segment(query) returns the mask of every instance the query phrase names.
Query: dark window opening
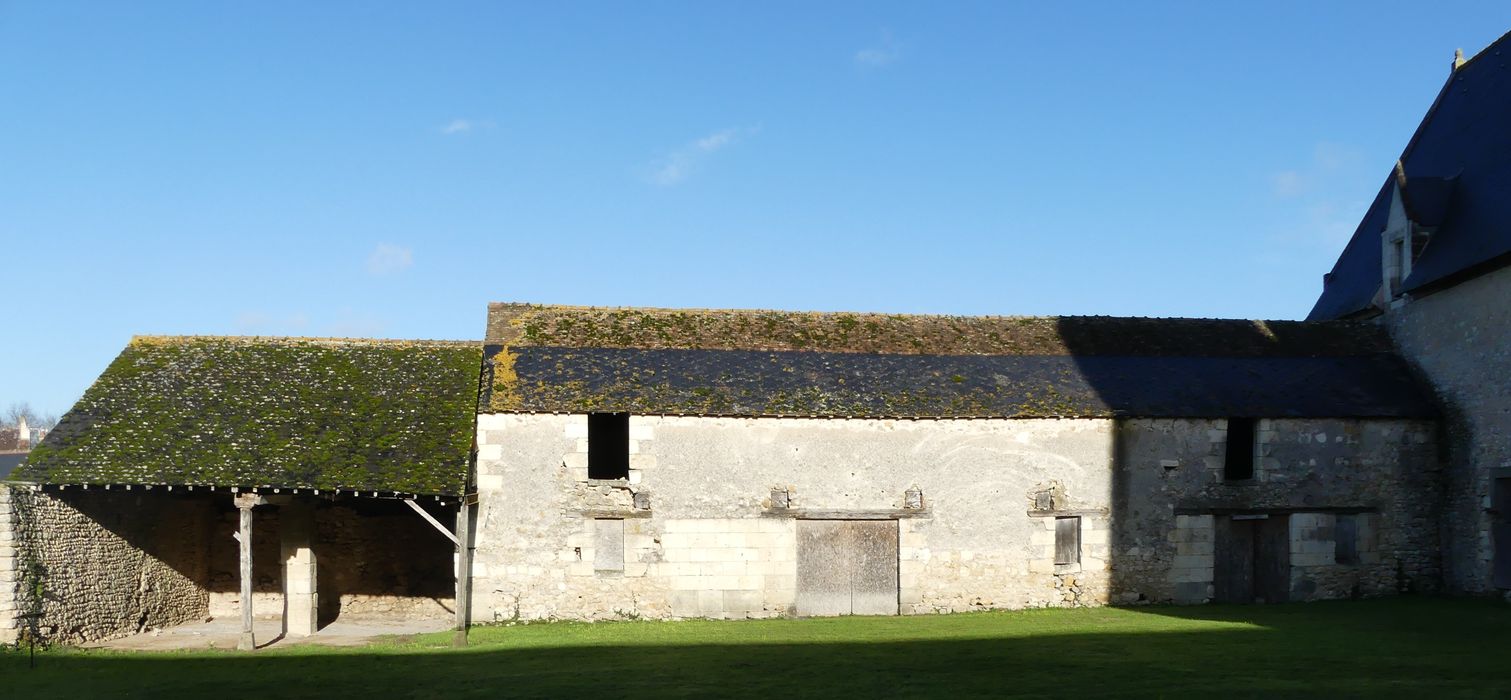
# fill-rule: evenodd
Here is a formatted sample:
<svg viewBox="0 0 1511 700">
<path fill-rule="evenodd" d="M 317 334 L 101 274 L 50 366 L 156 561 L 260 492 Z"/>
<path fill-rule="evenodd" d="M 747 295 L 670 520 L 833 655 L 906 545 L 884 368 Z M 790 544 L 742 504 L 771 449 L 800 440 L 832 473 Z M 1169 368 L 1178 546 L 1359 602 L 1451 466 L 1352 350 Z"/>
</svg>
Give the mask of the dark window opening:
<svg viewBox="0 0 1511 700">
<path fill-rule="evenodd" d="M 1335 517 L 1334 535 L 1335 539 L 1335 562 L 1339 564 L 1358 564 L 1358 551 L 1357 516 L 1352 514 L 1340 514 Z"/>
<path fill-rule="evenodd" d="M 629 413 L 589 413 L 588 418 L 588 475 L 590 479 L 629 479 Z"/>
<path fill-rule="evenodd" d="M 1257 424 L 1254 418 L 1233 417 L 1228 419 L 1226 435 L 1226 448 L 1224 468 L 1224 480 L 1250 480 L 1254 474 L 1255 437 Z"/>
<path fill-rule="evenodd" d="M 1059 565 L 1072 564 L 1078 564 L 1080 560 L 1080 517 L 1057 517 L 1056 521 L 1055 538 L 1055 564 Z"/>
</svg>

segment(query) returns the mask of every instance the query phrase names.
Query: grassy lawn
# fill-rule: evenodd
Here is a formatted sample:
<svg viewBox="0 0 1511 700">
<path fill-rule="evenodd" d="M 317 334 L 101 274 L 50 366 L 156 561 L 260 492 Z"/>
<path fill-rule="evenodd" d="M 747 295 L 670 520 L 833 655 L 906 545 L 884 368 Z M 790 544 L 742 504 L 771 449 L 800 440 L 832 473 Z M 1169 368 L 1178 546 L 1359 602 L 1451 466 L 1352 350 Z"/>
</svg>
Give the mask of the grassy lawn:
<svg viewBox="0 0 1511 700">
<path fill-rule="evenodd" d="M 346 649 L 299 647 L 248 653 L 224 651 L 138 653 L 56 650 L 39 655 L 37 669 L 28 671 L 25 653 L 0 653 L 0 697 L 364 697 L 587 697 L 823 697 L 1100 696 L 1511 697 L 1511 605 L 1484 601 L 1403 598 L 1391 600 L 1262 606 L 1052 610 L 896 618 L 850 618 L 809 620 L 561 623 L 475 628 L 468 649 L 452 649 L 449 633 Z"/>
</svg>

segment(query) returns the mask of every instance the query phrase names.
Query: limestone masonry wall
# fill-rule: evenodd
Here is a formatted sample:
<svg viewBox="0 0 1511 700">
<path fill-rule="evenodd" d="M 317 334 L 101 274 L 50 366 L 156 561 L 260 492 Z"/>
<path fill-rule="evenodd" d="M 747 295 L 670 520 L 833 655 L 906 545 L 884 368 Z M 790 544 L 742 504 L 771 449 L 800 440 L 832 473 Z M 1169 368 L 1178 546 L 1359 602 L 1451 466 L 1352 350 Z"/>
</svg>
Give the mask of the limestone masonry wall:
<svg viewBox="0 0 1511 700">
<path fill-rule="evenodd" d="M 1491 576 L 1492 545 L 1490 504 L 1492 473 L 1511 477 L 1511 383 L 1505 380 L 1511 376 L 1511 268 L 1505 268 L 1464 282 L 1434 294 L 1412 300 L 1388 313 L 1385 319 L 1402 354 L 1424 372 L 1444 405 L 1448 453 L 1446 491 L 1442 512 L 1445 529 L 1445 577 L 1449 590 L 1481 594 L 1494 591 Z"/>
<path fill-rule="evenodd" d="M 34 563 L 43 591 L 43 613 L 39 626 L 45 640 L 61 643 L 82 643 L 202 619 L 207 613 L 207 594 L 202 586 L 208 543 L 208 502 L 164 493 L 111 491 L 43 492 L 21 487 L 0 488 L 0 494 L 9 493 L 10 538 L 0 525 L 0 547 L 12 541 L 12 571 L 0 570 L 0 580 L 11 593 L 12 608 L 26 602 L 19 588 L 38 584 L 31 575 Z M 0 592 L 0 610 L 7 604 Z"/>
<path fill-rule="evenodd" d="M 905 613 L 1145 602 L 1201 602 L 1211 598 L 1214 564 L 1213 513 L 1245 508 L 1271 510 L 1293 518 L 1293 600 L 1379 594 L 1408 589 L 1430 590 L 1437 578 L 1436 529 L 1430 514 L 1439 493 L 1432 422 L 1396 420 L 1271 420 L 1260 422 L 1254 480 L 1223 482 L 1226 420 L 1067 419 L 993 420 L 855 420 L 631 416 L 629 480 L 588 480 L 586 415 L 494 414 L 479 416 L 477 469 L 480 506 L 473 570 L 473 619 L 676 617 L 770 617 L 796 611 L 796 517 L 897 519 L 899 611 Z M 1364 513 L 1358 560 L 1338 563 L 1332 519 L 1337 512 Z M 1079 533 L 1078 561 L 1055 563 L 1056 526 Z"/>
<path fill-rule="evenodd" d="M 18 542 L 19 538 L 18 521 L 13 508 L 11 487 L 0 483 L 0 645 L 15 643 L 19 637 L 19 629 L 21 622 L 17 617 L 21 612 L 22 602 L 20 591 L 22 578 Z"/>
</svg>

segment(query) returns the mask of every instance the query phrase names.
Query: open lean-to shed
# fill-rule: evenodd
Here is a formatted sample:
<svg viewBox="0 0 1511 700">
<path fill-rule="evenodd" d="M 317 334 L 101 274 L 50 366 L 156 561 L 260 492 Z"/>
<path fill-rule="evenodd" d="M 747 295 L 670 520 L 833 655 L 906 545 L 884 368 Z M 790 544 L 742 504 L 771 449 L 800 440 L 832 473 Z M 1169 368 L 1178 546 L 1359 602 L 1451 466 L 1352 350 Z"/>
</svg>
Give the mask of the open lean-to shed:
<svg viewBox="0 0 1511 700">
<path fill-rule="evenodd" d="M 140 337 L 133 339 L 14 476 L 24 484 L 0 491 L 0 538 L 26 585 L 0 587 L 16 599 L 0 611 L 40 608 L 52 639 L 78 642 L 239 612 L 242 623 L 241 647 L 253 647 L 252 614 L 282 611 L 285 635 L 308 635 L 333 616 L 371 612 L 466 617 L 469 482 L 481 344 L 470 342 L 194 337 Z"/>
</svg>

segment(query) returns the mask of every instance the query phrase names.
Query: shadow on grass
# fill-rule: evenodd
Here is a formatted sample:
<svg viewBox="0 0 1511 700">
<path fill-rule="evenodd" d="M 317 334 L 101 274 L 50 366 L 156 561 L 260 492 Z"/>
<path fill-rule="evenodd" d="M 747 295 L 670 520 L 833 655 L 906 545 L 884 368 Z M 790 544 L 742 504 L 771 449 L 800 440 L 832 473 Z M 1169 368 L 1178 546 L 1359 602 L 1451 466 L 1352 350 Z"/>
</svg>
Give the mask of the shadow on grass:
<svg viewBox="0 0 1511 700">
<path fill-rule="evenodd" d="M 36 671 L 27 672 L 24 655 L 0 656 L 0 685 L 22 697 L 352 697 L 759 697 L 1164 696 L 1390 696 L 1483 697 L 1511 694 L 1511 673 L 1504 661 L 1511 650 L 1511 607 L 1475 601 L 1401 600 L 1358 603 L 1125 610 L 1108 609 L 805 621 L 562 624 L 476 629 L 473 646 L 463 650 L 418 645 L 340 649 L 295 648 L 252 654 L 219 653 L 115 654 L 70 651 L 45 654 Z"/>
</svg>

